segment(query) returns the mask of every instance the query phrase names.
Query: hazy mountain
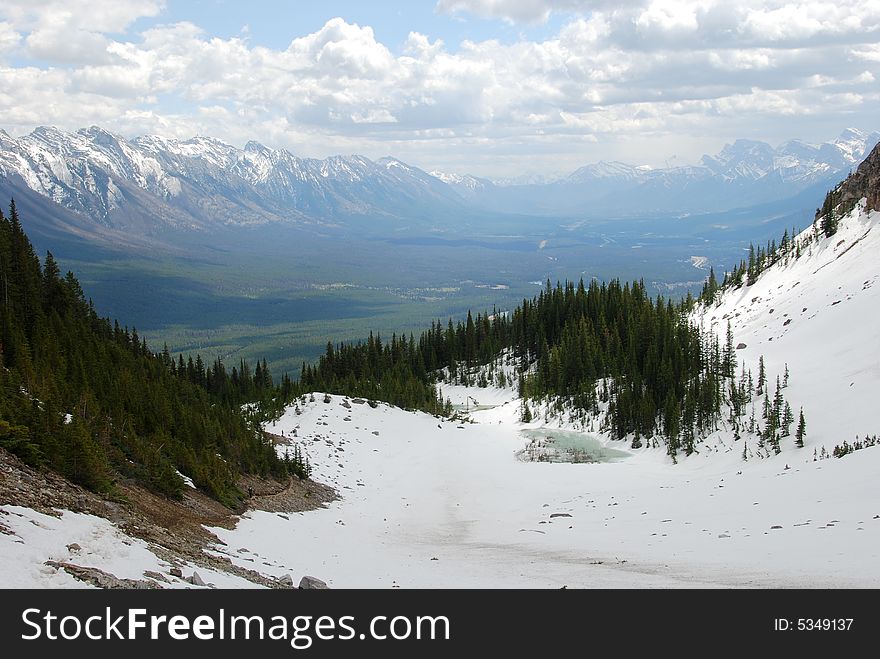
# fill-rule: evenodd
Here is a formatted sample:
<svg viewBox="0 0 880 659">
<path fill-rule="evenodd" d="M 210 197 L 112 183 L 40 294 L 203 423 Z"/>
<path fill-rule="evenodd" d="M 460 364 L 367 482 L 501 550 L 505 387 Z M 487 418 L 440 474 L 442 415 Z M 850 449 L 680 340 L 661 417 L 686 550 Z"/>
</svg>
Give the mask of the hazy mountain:
<svg viewBox="0 0 880 659">
<path fill-rule="evenodd" d="M 801 208 L 804 196 L 818 198 L 868 153 L 880 136 L 848 129 L 832 142 L 815 146 L 794 140 L 776 148 L 762 142 L 738 140 L 694 166 L 656 169 L 617 162 L 592 163 L 559 180 L 528 179 L 528 184 L 497 183 L 483 178 L 439 172 L 429 173 L 390 157 L 374 161 L 361 156 L 336 156 L 321 160 L 304 158 L 251 141 L 242 149 L 206 136 L 180 141 L 152 135 L 128 140 L 95 126 L 72 133 L 49 127 L 41 127 L 18 139 L 0 130 L 0 195 L 20 197 L 30 208 L 35 233 L 91 235 L 98 233 L 117 245 L 162 240 L 177 231 L 208 234 L 222 227 L 278 225 L 313 226 L 342 225 L 359 230 L 384 231 L 401 227 L 448 228 L 450 219 L 485 212 L 565 216 L 628 215 L 716 212 L 797 198 Z"/>
<path fill-rule="evenodd" d="M 861 161 L 880 139 L 880 131 L 866 134 L 854 129 L 846 129 L 836 140 L 818 145 L 793 140 L 775 148 L 766 143 L 752 140 L 739 140 L 727 145 L 716 155 L 703 157 L 699 165 L 679 167 L 655 168 L 603 161 L 580 168 L 565 178 L 556 181 L 507 185 L 473 185 L 467 182 L 473 177 L 463 177 L 445 173 L 440 176 L 468 200 L 491 210 L 526 213 L 553 214 L 590 213 L 642 214 L 654 212 L 713 212 L 761 204 L 790 198 L 812 188 L 820 195 Z"/>
</svg>

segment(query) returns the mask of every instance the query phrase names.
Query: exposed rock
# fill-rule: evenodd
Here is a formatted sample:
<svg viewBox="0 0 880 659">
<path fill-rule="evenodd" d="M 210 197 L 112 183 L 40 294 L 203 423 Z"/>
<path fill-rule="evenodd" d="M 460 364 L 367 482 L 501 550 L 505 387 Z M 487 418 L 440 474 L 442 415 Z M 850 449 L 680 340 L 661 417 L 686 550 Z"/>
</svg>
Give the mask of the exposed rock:
<svg viewBox="0 0 880 659">
<path fill-rule="evenodd" d="M 867 197 L 867 210 L 880 210 L 880 144 L 878 144 L 850 177 L 846 179 L 840 188 L 840 203 L 845 211 L 851 208 L 862 198 Z"/>
<path fill-rule="evenodd" d="M 327 589 L 329 588 L 325 582 L 321 580 L 311 576 L 303 576 L 299 584 L 299 589 Z"/>
<path fill-rule="evenodd" d="M 748 347 L 747 346 L 747 345 L 748 344 L 740 342 L 736 347 L 737 350 L 742 350 Z"/>
<path fill-rule="evenodd" d="M 192 585 L 204 587 L 206 584 L 202 579 L 198 573 L 194 571 L 192 576 L 188 580 Z"/>
<path fill-rule="evenodd" d="M 77 543 L 72 543 L 67 545 L 67 549 L 71 552 L 78 552 L 82 550 L 81 546 Z"/>
<path fill-rule="evenodd" d="M 144 572 L 144 576 L 151 579 L 165 583 L 171 583 L 165 576 L 160 573 L 152 571 L 146 570 Z"/>
<path fill-rule="evenodd" d="M 173 576 L 177 578 L 183 578 L 183 574 L 181 568 L 177 567 L 172 567 L 169 572 L 171 576 Z"/>
<path fill-rule="evenodd" d="M 284 587 L 290 588 L 294 588 L 294 583 L 293 578 L 289 574 L 285 574 L 278 579 L 278 583 Z"/>
<path fill-rule="evenodd" d="M 550 515 L 550 519 L 557 518 L 571 518 L 572 516 L 571 514 L 567 513 L 554 513 Z"/>
<path fill-rule="evenodd" d="M 76 579 L 103 589 L 159 589 L 160 585 L 153 581 L 118 578 L 114 575 L 95 568 L 78 566 L 70 563 L 53 561 L 49 560 L 45 564 L 57 569 L 65 571 Z"/>
<path fill-rule="evenodd" d="M 355 398 L 351 400 L 352 403 L 360 405 L 364 404 L 367 402 L 363 399 L 359 398 Z"/>
</svg>

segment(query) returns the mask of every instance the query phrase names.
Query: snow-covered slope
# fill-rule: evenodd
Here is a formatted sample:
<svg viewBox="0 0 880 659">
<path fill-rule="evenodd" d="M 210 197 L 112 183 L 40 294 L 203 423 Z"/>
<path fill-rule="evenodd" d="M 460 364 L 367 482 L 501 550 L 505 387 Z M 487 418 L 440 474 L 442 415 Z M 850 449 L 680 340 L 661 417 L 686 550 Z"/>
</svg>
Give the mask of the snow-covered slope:
<svg viewBox="0 0 880 659">
<path fill-rule="evenodd" d="M 451 422 L 382 405 L 375 409 L 335 395 L 325 404 L 322 395 L 289 411 L 269 429 L 302 444 L 320 479 L 336 485 L 343 497 L 326 509 L 288 516 L 250 511 L 234 530 L 211 529 L 228 545 L 221 550 L 239 565 L 254 551 L 283 572 L 315 574 L 335 587 L 727 587 L 851 587 L 880 585 L 880 516 L 875 475 L 880 465 L 880 448 L 867 449 L 839 460 L 814 461 L 805 451 L 796 461 L 791 454 L 743 463 L 737 447 L 707 449 L 673 466 L 662 450 L 645 449 L 613 462 L 592 464 L 526 463 L 516 456 L 525 444 L 514 390 L 443 387 L 456 403 L 479 402 L 470 422 Z"/>
<path fill-rule="evenodd" d="M 5 567 L 0 588 L 80 588 L 91 587 L 81 579 L 74 578 L 63 566 L 98 570 L 114 578 L 164 588 L 190 588 L 194 585 L 169 573 L 175 565 L 189 578 L 196 571 L 206 584 L 226 588 L 256 587 L 253 583 L 227 572 L 189 564 L 181 561 L 169 562 L 166 557 L 160 558 L 155 548 L 142 540 L 131 536 L 106 519 L 93 515 L 60 510 L 58 516 L 48 515 L 26 507 L 3 505 L 0 509 L 0 559 Z"/>
<path fill-rule="evenodd" d="M 880 432 L 880 417 L 876 405 L 880 382 L 880 271 L 877 256 L 880 252 L 880 212 L 866 210 L 863 200 L 850 214 L 841 219 L 838 232 L 829 239 L 810 228 L 798 238 L 804 242 L 808 236 L 819 236 L 800 257 L 780 261 L 762 273 L 754 284 L 725 292 L 715 304 L 699 314 L 696 320 L 724 335 L 729 320 L 736 343 L 747 344 L 737 355 L 754 365 L 763 354 L 769 373 L 782 373 L 787 363 L 791 372 L 790 397 L 804 405 L 807 416 L 808 434 L 813 444 L 824 444 L 829 451 L 837 444 Z"/>
</svg>

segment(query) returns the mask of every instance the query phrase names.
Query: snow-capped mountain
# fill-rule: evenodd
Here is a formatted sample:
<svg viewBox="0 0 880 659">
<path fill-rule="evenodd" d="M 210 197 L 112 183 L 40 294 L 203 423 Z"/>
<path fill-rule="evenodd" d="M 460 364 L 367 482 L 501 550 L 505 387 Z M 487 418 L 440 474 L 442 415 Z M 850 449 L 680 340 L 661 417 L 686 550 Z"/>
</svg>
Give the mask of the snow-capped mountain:
<svg viewBox="0 0 880 659">
<path fill-rule="evenodd" d="M 200 230 L 223 225 L 250 225 L 280 222 L 316 222 L 359 216 L 420 218 L 461 205 L 461 200 L 448 186 L 422 171 L 390 157 L 375 161 L 359 156 L 337 156 L 322 160 L 300 158 L 285 150 L 275 150 L 251 141 L 242 150 L 208 136 L 182 141 L 152 135 L 128 140 L 94 126 L 71 134 L 53 127 L 40 127 L 18 140 L 0 130 L 0 177 L 8 187 L 28 190 L 108 228 L 134 229 L 150 235 L 171 228 Z"/>
<path fill-rule="evenodd" d="M 625 213 L 666 212 L 716 212 L 788 199 L 814 187 L 819 195 L 843 177 L 868 154 L 880 139 L 880 132 L 864 133 L 855 129 L 846 129 L 833 141 L 817 145 L 794 140 L 775 148 L 763 141 L 739 140 L 727 145 L 717 154 L 704 156 L 699 165 L 656 168 L 604 161 L 582 167 L 564 178 L 550 182 L 525 182 L 513 185 L 469 188 L 465 196 L 489 209 L 522 212 L 549 213 L 582 213 L 586 211 Z M 454 181 L 454 175 L 444 174 L 444 180 Z"/>
<path fill-rule="evenodd" d="M 465 199 L 473 199 L 490 188 L 494 187 L 493 183 L 487 179 L 477 177 L 469 175 L 464 175 L 452 174 L 435 170 L 429 174 L 449 186 Z"/>
<path fill-rule="evenodd" d="M 224 226 L 255 226 L 271 224 L 321 224 L 354 221 L 359 228 L 371 225 L 356 218 L 428 223 L 457 216 L 467 209 L 533 214 L 700 212 L 721 211 L 793 198 L 806 191 L 821 194 L 849 172 L 880 139 L 880 133 L 865 134 L 849 128 L 834 141 L 816 146 L 793 140 L 776 148 L 761 142 L 738 140 L 696 166 L 657 168 L 605 161 L 583 167 L 556 181 L 531 180 L 526 184 L 501 184 L 481 178 L 436 171 L 430 174 L 391 157 L 374 161 L 361 156 L 335 156 L 323 160 L 304 158 L 251 141 L 242 149 L 209 137 L 180 140 L 151 135 L 128 140 L 96 126 L 71 133 L 50 127 L 40 127 L 17 139 L 0 130 L 0 194 L 21 199 L 33 207 L 45 205 L 44 216 L 59 226 L 77 225 L 79 231 L 120 231 L 129 236 L 161 236 L 170 229 L 205 231 Z"/>
</svg>

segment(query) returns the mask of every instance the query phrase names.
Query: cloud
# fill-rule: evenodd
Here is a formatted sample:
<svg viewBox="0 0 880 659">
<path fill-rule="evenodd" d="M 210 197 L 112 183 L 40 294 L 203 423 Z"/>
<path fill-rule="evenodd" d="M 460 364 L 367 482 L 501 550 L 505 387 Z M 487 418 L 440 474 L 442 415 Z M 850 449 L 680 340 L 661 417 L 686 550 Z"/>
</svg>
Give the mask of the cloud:
<svg viewBox="0 0 880 659">
<path fill-rule="evenodd" d="M 3 0 L 2 16 L 14 29 L 27 34 L 25 44 L 31 56 L 51 62 L 68 64 L 75 63 L 94 63 L 107 61 L 105 50 L 110 42 L 106 35 L 110 33 L 122 33 L 139 18 L 157 16 L 165 6 L 164 0 Z"/>
<path fill-rule="evenodd" d="M 643 4 L 642 0 L 478 0 L 438 0 L 436 7 L 438 11 L 449 13 L 468 13 L 483 18 L 501 19 L 511 23 L 538 24 L 546 22 L 553 13 L 580 13 L 585 14 L 590 12 Z"/>
<path fill-rule="evenodd" d="M 18 46 L 21 38 L 10 23 L 4 22 L 0 22 L 0 56 L 10 52 Z"/>
<path fill-rule="evenodd" d="M 515 154 L 559 168 L 564 161 L 574 166 L 600 156 L 623 157 L 610 151 L 622 145 L 658 144 L 676 134 L 690 144 L 742 136 L 765 137 L 783 129 L 786 137 L 796 137 L 798 121 L 834 122 L 825 137 L 852 121 L 874 122 L 880 72 L 880 8 L 875 0 L 724 3 L 713 0 L 665 2 L 441 2 L 437 7 L 524 22 L 539 21 L 556 11 L 572 14 L 553 36 L 540 40 L 462 42 L 451 46 L 428 35 L 412 32 L 397 55 L 378 40 L 372 28 L 333 18 L 317 31 L 294 38 L 285 49 L 273 49 L 254 44 L 247 35 L 219 39 L 192 23 L 155 25 L 136 34 L 125 34 L 136 18 L 159 11 L 162 3 L 130 0 L 94 24 L 69 14 L 67 23 L 44 12 L 78 4 L 12 2 L 0 25 L 0 50 L 25 46 L 33 60 L 27 67 L 0 68 L 0 89 L 15 89 L 15 94 L 0 94 L 0 112 L 7 130 L 22 132 L 45 122 L 73 129 L 97 122 L 128 136 L 150 131 L 176 136 L 206 133 L 240 144 L 252 139 L 322 157 L 335 152 L 391 153 L 432 167 L 458 159 L 460 169 L 517 168 Z M 69 28 L 67 42 L 43 42 L 35 36 Z"/>
</svg>

